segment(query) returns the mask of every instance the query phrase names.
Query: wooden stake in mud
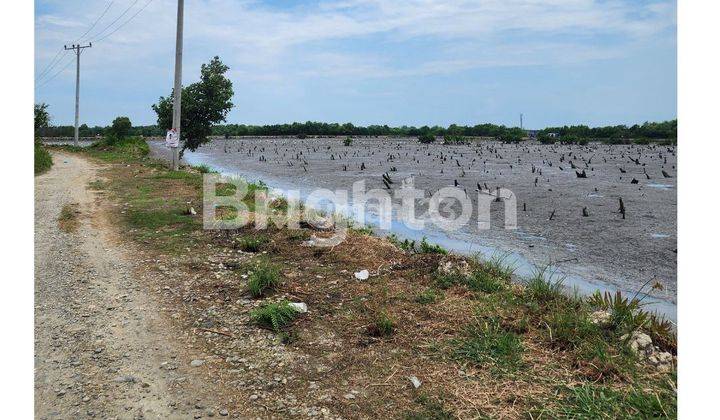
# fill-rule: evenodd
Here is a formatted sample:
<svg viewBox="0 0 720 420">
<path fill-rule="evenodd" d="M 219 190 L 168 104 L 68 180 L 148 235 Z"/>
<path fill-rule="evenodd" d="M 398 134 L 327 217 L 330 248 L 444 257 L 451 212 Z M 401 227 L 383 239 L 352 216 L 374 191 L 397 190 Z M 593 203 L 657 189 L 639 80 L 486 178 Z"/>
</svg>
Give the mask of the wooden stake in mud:
<svg viewBox="0 0 720 420">
<path fill-rule="evenodd" d="M 620 196 L 619 201 L 619 211 L 622 215 L 623 219 L 625 219 L 625 212 L 626 212 L 623 200 Z"/>
</svg>

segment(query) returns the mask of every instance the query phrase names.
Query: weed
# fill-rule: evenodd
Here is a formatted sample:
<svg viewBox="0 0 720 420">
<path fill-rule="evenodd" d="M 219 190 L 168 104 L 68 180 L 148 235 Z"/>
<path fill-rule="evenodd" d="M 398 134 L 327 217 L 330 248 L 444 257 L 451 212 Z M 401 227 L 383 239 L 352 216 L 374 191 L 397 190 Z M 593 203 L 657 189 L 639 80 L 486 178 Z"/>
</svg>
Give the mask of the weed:
<svg viewBox="0 0 720 420">
<path fill-rule="evenodd" d="M 438 288 L 443 289 L 447 289 L 453 286 L 467 283 L 467 277 L 461 274 L 457 273 L 450 273 L 446 274 L 436 273 L 435 276 L 435 283 Z"/>
<path fill-rule="evenodd" d="M 510 254 L 508 253 L 495 253 L 486 261 L 482 263 L 485 267 L 489 271 L 499 277 L 509 280 L 514 273 L 515 269 L 514 264 L 506 262 Z"/>
<path fill-rule="evenodd" d="M 465 283 L 470 290 L 488 293 L 493 293 L 504 289 L 507 281 L 491 272 L 489 272 L 482 269 L 477 269 L 470 276 L 465 279 Z"/>
<path fill-rule="evenodd" d="M 195 166 L 194 169 L 203 174 L 212 173 L 218 173 L 207 165 L 205 164 L 200 164 L 202 165 Z"/>
<path fill-rule="evenodd" d="M 381 311 L 375 318 L 370 326 L 368 326 L 368 334 L 375 337 L 388 337 L 392 335 L 394 331 L 395 327 L 394 323 L 385 311 Z"/>
<path fill-rule="evenodd" d="M 367 236 L 373 235 L 373 231 L 372 227 L 364 225 L 365 226 L 360 226 L 358 227 L 351 225 L 349 229 L 353 232 L 362 235 L 369 235 Z"/>
<path fill-rule="evenodd" d="M 608 292 L 601 295 L 598 290 L 586 300 L 591 306 L 609 311 L 611 315 L 610 321 L 610 325 L 613 330 L 622 333 L 630 333 L 649 323 L 650 317 L 647 312 L 641 310 L 641 301 L 636 297 L 631 298 L 623 297 L 621 292 L 618 290 L 614 296 Z"/>
<path fill-rule="evenodd" d="M 585 384 L 577 387 L 564 389 L 565 397 L 558 408 L 544 411 L 540 413 L 550 418 L 585 418 L 604 419 L 627 418 L 676 418 L 676 400 L 675 393 L 667 390 L 651 391 L 644 391 L 632 387 L 626 391 L 622 391 L 603 386 Z"/>
<path fill-rule="evenodd" d="M 250 312 L 250 320 L 265 328 L 271 329 L 278 333 L 292 322 L 299 313 L 290 305 L 288 301 L 280 301 L 282 302 L 264 304 Z"/>
<path fill-rule="evenodd" d="M 548 272 L 551 266 L 547 265 L 543 267 L 536 267 L 535 271 L 531 278 L 526 281 L 525 286 L 525 295 L 530 301 L 541 304 L 548 303 L 562 297 L 562 284 L 564 280 L 563 277 L 553 281 L 553 273 Z"/>
<path fill-rule="evenodd" d="M 411 241 L 407 239 L 401 241 L 395 234 L 391 234 L 386 237 L 391 243 L 402 250 L 406 251 L 415 252 L 415 241 Z"/>
<path fill-rule="evenodd" d="M 428 242 L 426 237 L 423 237 L 420 243 L 419 248 L 417 252 L 424 254 L 440 254 L 445 255 L 449 252 L 437 244 L 431 244 Z"/>
<path fill-rule="evenodd" d="M 247 237 L 243 237 L 237 240 L 238 246 L 242 251 L 256 253 L 260 251 L 261 247 L 265 244 L 269 242 L 269 237 L 262 235 L 256 235 L 258 236 Z"/>
<path fill-rule="evenodd" d="M 58 220 L 59 228 L 65 232 L 74 232 L 77 228 L 79 223 L 77 216 L 79 213 L 77 204 L 65 204 L 62 208 Z"/>
<path fill-rule="evenodd" d="M 476 319 L 465 329 L 465 337 L 454 341 L 453 357 L 457 360 L 465 361 L 480 366 L 490 365 L 491 368 L 503 371 L 514 371 L 522 365 L 521 357 L 523 348 L 520 338 L 514 333 L 506 330 L 502 327 L 498 318 L 492 317 L 487 319 Z"/>
<path fill-rule="evenodd" d="M 50 169 L 53 163 L 52 158 L 50 154 L 42 144 L 38 141 L 36 141 L 34 147 L 34 170 L 35 176 L 45 172 Z"/>
<path fill-rule="evenodd" d="M 443 297 L 442 293 L 432 288 L 428 288 L 417 295 L 415 299 L 416 302 L 423 305 L 435 303 Z"/>
<path fill-rule="evenodd" d="M 429 398 L 427 395 L 421 395 L 416 398 L 416 402 L 422 407 L 420 411 L 406 414 L 406 420 L 451 420 L 456 418 L 453 414 L 445 409 L 441 401 Z"/>
<path fill-rule="evenodd" d="M 253 297 L 260 297 L 277 287 L 280 283 L 279 269 L 277 267 L 266 261 L 262 260 L 256 264 L 248 278 L 248 290 Z"/>
</svg>

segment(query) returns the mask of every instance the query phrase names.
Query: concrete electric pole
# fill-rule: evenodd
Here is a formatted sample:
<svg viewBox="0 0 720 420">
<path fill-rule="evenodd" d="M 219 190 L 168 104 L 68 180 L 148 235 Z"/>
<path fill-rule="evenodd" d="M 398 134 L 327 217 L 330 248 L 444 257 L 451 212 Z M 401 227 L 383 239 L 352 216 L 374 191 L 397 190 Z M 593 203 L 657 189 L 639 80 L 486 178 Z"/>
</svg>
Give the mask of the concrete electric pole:
<svg viewBox="0 0 720 420">
<path fill-rule="evenodd" d="M 178 0 L 177 20 L 176 43 L 175 71 L 174 80 L 173 120 L 172 125 L 179 143 L 181 137 L 181 102 L 182 86 L 181 82 L 182 72 L 183 27 L 184 0 Z M 172 148 L 173 170 L 179 170 L 179 151 L 177 145 Z"/>
<path fill-rule="evenodd" d="M 64 46 L 65 50 L 74 50 L 76 54 L 76 83 L 75 118 L 74 141 L 74 145 L 79 146 L 79 94 L 80 72 L 80 56 L 83 49 L 92 47 L 92 43 L 87 44 L 89 45 L 82 46 L 79 44 L 75 45 L 74 43 L 69 49 L 67 46 Z"/>
</svg>

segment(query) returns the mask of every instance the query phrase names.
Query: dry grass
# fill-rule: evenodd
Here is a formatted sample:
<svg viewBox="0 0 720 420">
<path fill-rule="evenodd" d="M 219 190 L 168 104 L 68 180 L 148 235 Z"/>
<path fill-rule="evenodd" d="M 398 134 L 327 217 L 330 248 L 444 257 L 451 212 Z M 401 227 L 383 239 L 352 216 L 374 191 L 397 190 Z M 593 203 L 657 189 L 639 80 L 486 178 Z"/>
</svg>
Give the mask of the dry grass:
<svg viewBox="0 0 720 420">
<path fill-rule="evenodd" d="M 61 210 L 60 214 L 58 218 L 58 224 L 60 229 L 65 232 L 71 233 L 76 231 L 79 225 L 78 217 L 80 214 L 77 203 L 70 203 L 64 205 Z"/>
<path fill-rule="evenodd" d="M 418 418 L 440 414 L 466 418 L 488 417 L 523 418 L 542 409 L 546 412 L 576 412 L 569 407 L 580 399 L 558 398 L 558 389 L 592 384 L 587 365 L 579 364 L 575 352 L 559 348 L 547 339 L 546 316 L 525 301 L 525 289 L 517 285 L 475 291 L 465 284 L 455 285 L 436 295 L 432 304 L 419 304 L 416 297 L 436 285 L 435 273 L 443 254 L 406 252 L 384 239 L 351 231 L 345 241 L 331 249 L 302 246 L 311 235 L 329 235 L 324 232 L 270 228 L 264 232 L 263 257 L 280 268 L 280 279 L 273 297 L 305 302 L 311 310 L 295 321 L 292 326 L 293 341 L 286 346 L 296 359 L 283 367 L 284 374 L 297 379 L 286 386 L 298 400 L 313 400 L 319 396 L 307 390 L 307 381 L 319 381 L 327 392 L 343 393 L 350 389 L 359 391 L 360 401 L 334 397 L 315 404 L 328 407 L 334 415 L 350 418 Z M 242 273 L 243 262 L 237 256 L 237 239 L 257 234 L 251 226 L 235 231 L 202 231 L 201 177 L 194 173 L 178 174 L 144 161 L 128 165 L 114 166 L 107 171 L 108 187 L 117 202 L 129 204 L 118 208 L 118 219 L 130 227 L 130 234 L 149 259 L 172 257 L 185 262 L 175 280 L 184 278 L 184 293 L 163 297 L 186 319 L 193 320 L 210 308 L 224 315 L 223 307 L 246 297 L 246 286 L 235 276 L 215 280 L 214 269 L 204 261 L 218 261 L 233 272 Z M 454 356 L 454 344 L 466 334 L 468 327 L 493 317 L 497 329 L 515 335 L 522 347 L 516 369 L 500 369 L 487 357 L 480 363 Z M 657 374 L 639 365 L 633 375 L 603 377 L 603 385 L 621 391 L 640 384 L 651 390 L 672 379 L 672 375 Z M 368 334 L 382 317 L 392 321 L 392 334 Z M 243 328 L 221 317 L 217 320 L 233 337 L 247 334 Z M 372 274 L 367 281 L 356 280 L 352 273 L 366 268 Z M 218 352 L 221 341 L 207 340 L 208 352 Z M 424 383 L 415 390 L 406 377 L 415 375 Z M 197 217 L 183 214 L 189 202 L 196 207 Z M 490 275 L 497 275 L 495 267 L 479 265 Z M 267 391 L 282 397 L 283 388 Z M 202 296 L 189 300 L 182 296 Z"/>
</svg>

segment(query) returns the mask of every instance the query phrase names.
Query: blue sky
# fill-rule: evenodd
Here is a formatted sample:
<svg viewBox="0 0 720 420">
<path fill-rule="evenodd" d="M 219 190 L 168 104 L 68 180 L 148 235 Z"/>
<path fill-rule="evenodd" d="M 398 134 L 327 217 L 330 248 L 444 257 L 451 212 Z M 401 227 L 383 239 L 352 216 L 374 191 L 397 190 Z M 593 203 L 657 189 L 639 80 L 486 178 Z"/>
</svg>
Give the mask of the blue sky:
<svg viewBox="0 0 720 420">
<path fill-rule="evenodd" d="M 676 2 L 657 0 L 328 0 L 302 1 L 186 0 L 183 84 L 196 82 L 201 64 L 217 54 L 231 69 L 228 74 L 234 85 L 234 107 L 227 119 L 232 123 L 261 124 L 301 121 L 352 122 L 356 124 L 433 125 L 493 123 L 517 125 L 521 111 L 527 128 L 572 124 L 630 124 L 676 118 Z M 73 124 L 75 62 L 71 53 L 58 52 L 86 32 L 107 7 L 107 12 L 81 41 L 95 41 L 81 58 L 81 121 L 90 125 L 107 125 L 115 116 L 128 115 L 136 126 L 156 122 L 150 105 L 172 88 L 176 0 L 36 0 L 35 21 L 36 102 L 48 102 L 54 124 Z M 140 13 L 110 36 L 102 38 L 144 8 Z M 131 5 L 127 13 L 102 32 Z"/>
</svg>

